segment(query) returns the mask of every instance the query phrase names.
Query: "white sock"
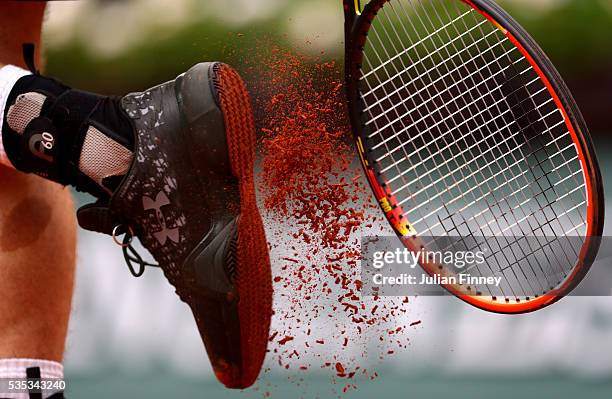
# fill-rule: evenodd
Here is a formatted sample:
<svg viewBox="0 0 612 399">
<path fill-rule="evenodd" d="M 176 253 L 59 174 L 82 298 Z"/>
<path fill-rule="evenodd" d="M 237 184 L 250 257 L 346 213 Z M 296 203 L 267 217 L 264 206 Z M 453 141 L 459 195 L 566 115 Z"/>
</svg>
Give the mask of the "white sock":
<svg viewBox="0 0 612 399">
<path fill-rule="evenodd" d="M 22 383 L 27 379 L 26 369 L 36 367 L 40 368 L 40 376 L 41 380 L 63 380 L 64 374 L 63 365 L 54 361 L 31 359 L 0 359 L 0 397 L 9 399 L 29 399 L 29 394 L 24 392 L 16 393 L 11 393 L 9 389 L 9 381 L 14 380 Z M 47 398 L 52 395 L 61 391 L 43 391 L 43 398 Z"/>
<path fill-rule="evenodd" d="M 0 68 L 0 164 L 13 168 L 13 167 L 6 155 L 2 142 L 1 128 L 2 129 L 6 104 L 9 95 L 15 84 L 20 78 L 32 74 L 29 71 L 12 65 L 8 65 Z"/>
</svg>

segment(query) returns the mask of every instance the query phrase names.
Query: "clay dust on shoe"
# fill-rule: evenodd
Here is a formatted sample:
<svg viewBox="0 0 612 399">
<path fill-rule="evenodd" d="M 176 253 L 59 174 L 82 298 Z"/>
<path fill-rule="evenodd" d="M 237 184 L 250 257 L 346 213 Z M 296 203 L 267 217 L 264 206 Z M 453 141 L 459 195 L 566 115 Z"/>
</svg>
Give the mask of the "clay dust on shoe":
<svg viewBox="0 0 612 399">
<path fill-rule="evenodd" d="M 266 352 L 272 309 L 272 279 L 267 245 L 263 224 L 257 208 L 253 170 L 256 142 L 254 121 L 251 110 L 252 108 L 246 88 L 240 76 L 229 66 L 223 64 L 218 71 L 219 81 L 219 97 L 224 116 L 227 133 L 228 149 L 233 173 L 240 181 L 240 214 L 238 229 L 236 283 L 239 296 L 239 313 L 241 328 L 242 368 L 239 381 L 233 381 L 231 376 L 217 375 L 225 384 L 243 388 L 251 386 L 258 377 Z"/>
</svg>

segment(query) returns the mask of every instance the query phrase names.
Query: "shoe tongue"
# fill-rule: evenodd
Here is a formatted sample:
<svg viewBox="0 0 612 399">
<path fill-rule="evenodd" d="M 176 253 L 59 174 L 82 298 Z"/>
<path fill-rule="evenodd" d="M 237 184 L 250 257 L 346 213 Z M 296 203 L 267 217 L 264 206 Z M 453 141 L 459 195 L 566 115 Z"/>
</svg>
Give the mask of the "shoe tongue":
<svg viewBox="0 0 612 399">
<path fill-rule="evenodd" d="M 107 203 L 98 201 L 100 202 L 89 204 L 82 207 L 77 211 L 77 219 L 79 224 L 83 229 L 104 234 L 112 235 L 114 229 L 118 224 L 116 218 L 113 216 Z"/>
</svg>

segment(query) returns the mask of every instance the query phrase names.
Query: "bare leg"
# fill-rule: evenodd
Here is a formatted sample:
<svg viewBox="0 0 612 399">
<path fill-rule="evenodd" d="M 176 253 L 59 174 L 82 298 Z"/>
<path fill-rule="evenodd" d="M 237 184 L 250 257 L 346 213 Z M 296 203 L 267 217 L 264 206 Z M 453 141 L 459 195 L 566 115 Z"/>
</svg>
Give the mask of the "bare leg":
<svg viewBox="0 0 612 399">
<path fill-rule="evenodd" d="M 72 298 L 75 262 L 76 226 L 70 191 L 33 175 L 28 175 L 0 166 L 0 281 L 0 358 L 30 358 L 62 361 Z M 40 37 L 45 5 L 41 3 L 1 2 L 0 7 L 0 66 L 8 64 L 23 66 L 21 45 L 26 42 L 35 43 L 40 50 Z"/>
</svg>

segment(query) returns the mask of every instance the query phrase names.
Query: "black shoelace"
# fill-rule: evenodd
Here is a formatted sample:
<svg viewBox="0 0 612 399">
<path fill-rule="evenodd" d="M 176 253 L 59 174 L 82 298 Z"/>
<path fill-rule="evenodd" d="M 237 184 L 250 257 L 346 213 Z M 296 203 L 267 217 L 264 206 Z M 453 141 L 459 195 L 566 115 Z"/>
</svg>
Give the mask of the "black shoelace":
<svg viewBox="0 0 612 399">
<path fill-rule="evenodd" d="M 136 278 L 140 277 L 144 274 L 146 267 L 151 267 L 160 268 L 160 265 L 147 262 L 141 256 L 132 245 L 134 234 L 130 228 L 126 229 L 122 226 L 116 226 L 113 232 L 113 240 L 122 247 L 125 262 L 131 274 Z M 120 243 L 117 239 L 118 231 L 124 231 L 124 237 Z"/>
</svg>

